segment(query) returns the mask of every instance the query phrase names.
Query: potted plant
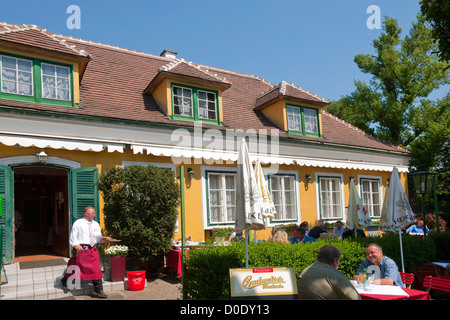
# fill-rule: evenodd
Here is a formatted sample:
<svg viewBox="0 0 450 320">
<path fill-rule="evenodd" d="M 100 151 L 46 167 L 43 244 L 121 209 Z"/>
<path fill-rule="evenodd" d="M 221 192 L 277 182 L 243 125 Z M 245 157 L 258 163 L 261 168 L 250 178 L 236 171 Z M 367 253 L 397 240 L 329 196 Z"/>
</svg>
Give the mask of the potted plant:
<svg viewBox="0 0 450 320">
<path fill-rule="evenodd" d="M 214 236 L 216 243 L 221 244 L 224 242 L 225 238 L 227 238 L 230 236 L 234 229 L 232 228 L 221 228 L 217 227 L 219 228 L 213 228 L 212 231 L 212 235 Z"/>
<path fill-rule="evenodd" d="M 125 273 L 126 257 L 128 253 L 128 247 L 123 245 L 114 245 L 105 250 L 105 255 L 109 258 L 110 278 L 112 282 L 124 281 Z"/>
</svg>

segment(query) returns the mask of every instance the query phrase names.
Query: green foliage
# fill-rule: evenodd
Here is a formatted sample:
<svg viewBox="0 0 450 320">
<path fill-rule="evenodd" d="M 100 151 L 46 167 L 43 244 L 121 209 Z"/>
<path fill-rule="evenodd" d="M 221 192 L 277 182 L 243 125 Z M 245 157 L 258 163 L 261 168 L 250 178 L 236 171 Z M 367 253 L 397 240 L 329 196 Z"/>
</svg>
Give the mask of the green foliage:
<svg viewBox="0 0 450 320">
<path fill-rule="evenodd" d="M 341 240 L 332 239 L 324 240 L 319 240 L 313 243 L 292 245 L 269 242 L 249 244 L 249 267 L 295 267 L 296 278 L 307 267 L 316 261 L 318 251 L 324 244 L 331 244 L 340 249 L 342 254 L 339 270 L 351 279 L 361 262 L 365 259 L 365 246 L 370 243 L 378 243 L 383 249 L 383 253 L 394 260 L 401 270 L 400 244 L 398 234 L 388 234 L 381 237 L 373 237 Z M 245 268 L 245 243 L 241 242 L 225 246 L 214 247 L 206 246 L 199 249 L 191 249 L 183 278 L 183 291 L 188 299 L 229 299 L 229 268 Z M 450 232 L 431 235 L 425 239 L 414 236 L 402 236 L 403 252 L 406 272 L 411 272 L 411 268 L 420 264 L 448 258 L 450 251 Z"/>
<path fill-rule="evenodd" d="M 163 265 L 164 255 L 170 248 L 177 217 L 177 208 L 179 189 L 172 171 L 167 169 L 150 166 L 130 166 L 125 168 L 112 168 L 102 173 L 99 183 L 99 190 L 103 192 L 105 220 L 105 226 L 108 234 L 115 238 L 122 240 L 121 244 L 126 244 L 129 248 L 128 257 L 146 267 L 150 275 L 158 274 Z"/>
<path fill-rule="evenodd" d="M 449 18 L 450 16 L 450 2 L 447 0 L 420 0 L 421 6 L 421 12 L 433 26 L 433 37 L 439 41 L 439 54 L 440 58 L 444 61 L 450 61 L 450 34 L 449 36 L 450 22 Z"/>
<path fill-rule="evenodd" d="M 417 160 L 414 166 L 427 169 L 438 164 L 444 149 L 449 140 L 450 134 L 450 117 L 448 113 L 449 100 L 448 96 L 439 101 L 427 100 L 431 93 L 442 85 L 449 84 L 449 71 L 445 62 L 440 61 L 434 53 L 437 49 L 437 45 L 432 36 L 432 29 L 422 16 L 418 15 L 408 34 L 402 40 L 401 31 L 395 19 L 386 17 L 383 23 L 383 31 L 379 38 L 373 41 L 374 54 L 359 54 L 355 56 L 355 62 L 362 72 L 372 76 L 370 84 L 359 81 L 355 81 L 356 91 L 331 104 L 327 109 L 331 113 L 388 142 L 410 148 L 417 156 Z"/>
</svg>

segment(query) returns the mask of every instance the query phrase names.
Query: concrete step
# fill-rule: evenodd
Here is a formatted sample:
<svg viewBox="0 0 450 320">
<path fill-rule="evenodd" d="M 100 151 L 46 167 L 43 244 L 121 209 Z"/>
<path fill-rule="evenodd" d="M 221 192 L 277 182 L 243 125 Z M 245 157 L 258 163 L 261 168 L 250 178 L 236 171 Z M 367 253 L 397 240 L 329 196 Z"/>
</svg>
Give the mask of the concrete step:
<svg viewBox="0 0 450 320">
<path fill-rule="evenodd" d="M 74 296 L 86 295 L 90 295 L 93 289 L 92 281 L 81 281 L 79 288 L 67 290 L 61 288 L 60 282 L 66 268 L 66 266 L 55 266 L 39 268 L 24 269 L 20 269 L 20 263 L 13 263 L 15 264 L 5 265 L 2 271 L 2 279 L 3 283 L 0 287 L 0 300 L 46 300 L 57 299 Z M 117 282 L 103 281 L 103 288 L 105 293 L 124 290 L 128 290 L 128 282 L 125 276 L 124 281 Z M 103 278 L 108 280 L 108 277 Z"/>
</svg>

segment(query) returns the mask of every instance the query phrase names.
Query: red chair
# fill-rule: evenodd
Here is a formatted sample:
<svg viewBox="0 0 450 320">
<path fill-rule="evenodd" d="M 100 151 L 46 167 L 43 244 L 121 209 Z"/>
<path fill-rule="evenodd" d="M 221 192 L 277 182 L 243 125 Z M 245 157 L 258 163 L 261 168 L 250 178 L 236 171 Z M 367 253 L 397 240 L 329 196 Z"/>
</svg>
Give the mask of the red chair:
<svg viewBox="0 0 450 320">
<path fill-rule="evenodd" d="M 420 290 L 423 286 L 423 282 L 425 277 L 427 276 L 431 276 L 439 278 L 441 277 L 441 275 L 438 269 L 433 265 L 422 265 L 414 267 L 413 266 L 412 270 L 414 274 L 417 281 L 416 288 Z"/>
<path fill-rule="evenodd" d="M 423 282 L 423 286 L 426 290 L 428 292 L 432 289 L 436 290 L 441 291 L 447 292 L 448 297 L 449 296 L 450 290 L 450 279 L 445 279 L 437 277 L 430 276 L 426 276 Z"/>
<path fill-rule="evenodd" d="M 407 288 L 410 289 L 412 284 L 413 284 L 414 280 L 414 274 L 410 273 L 406 273 L 400 272 L 401 277 L 402 281 L 406 286 L 407 284 Z"/>
</svg>

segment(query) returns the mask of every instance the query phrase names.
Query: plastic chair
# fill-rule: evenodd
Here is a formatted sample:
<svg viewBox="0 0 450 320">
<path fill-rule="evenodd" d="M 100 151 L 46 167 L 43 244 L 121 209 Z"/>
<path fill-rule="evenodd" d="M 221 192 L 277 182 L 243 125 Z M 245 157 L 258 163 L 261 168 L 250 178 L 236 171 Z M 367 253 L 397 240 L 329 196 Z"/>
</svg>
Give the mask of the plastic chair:
<svg viewBox="0 0 450 320">
<path fill-rule="evenodd" d="M 410 273 L 406 273 L 400 272 L 401 277 L 402 281 L 406 286 L 407 284 L 407 288 L 410 289 L 412 284 L 413 284 L 414 280 L 414 274 Z"/>
<path fill-rule="evenodd" d="M 437 277 L 430 276 L 426 276 L 423 282 L 423 286 L 429 293 L 430 289 L 432 289 L 442 291 L 449 293 L 450 293 L 450 279 L 445 279 Z"/>
<path fill-rule="evenodd" d="M 423 282 L 425 277 L 427 276 L 431 276 L 439 278 L 441 278 L 441 274 L 440 273 L 435 266 L 429 265 L 422 265 L 414 267 L 413 266 L 412 270 L 417 280 L 417 288 L 423 288 Z"/>
</svg>

